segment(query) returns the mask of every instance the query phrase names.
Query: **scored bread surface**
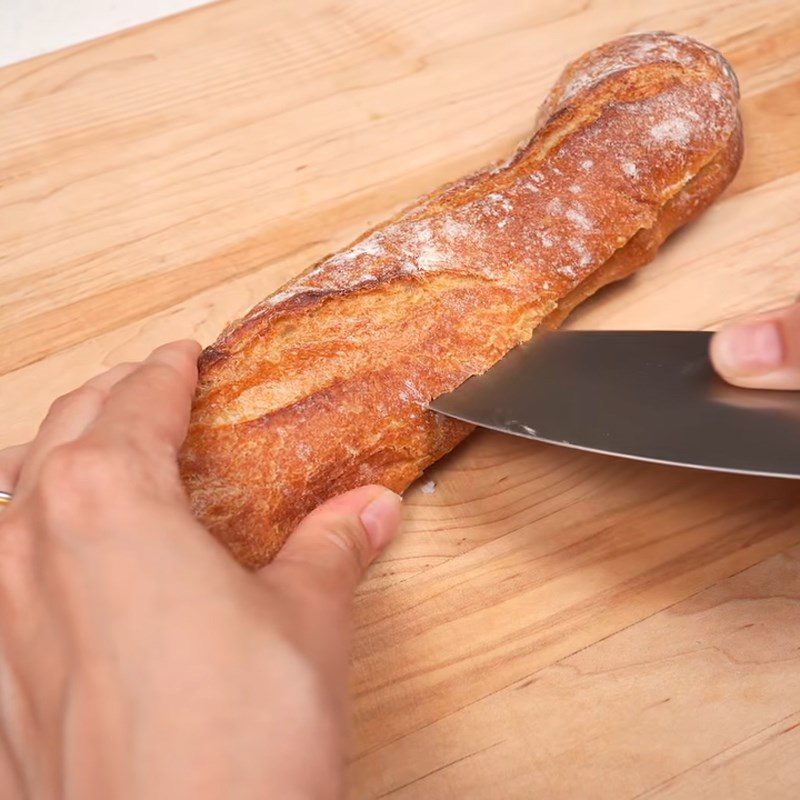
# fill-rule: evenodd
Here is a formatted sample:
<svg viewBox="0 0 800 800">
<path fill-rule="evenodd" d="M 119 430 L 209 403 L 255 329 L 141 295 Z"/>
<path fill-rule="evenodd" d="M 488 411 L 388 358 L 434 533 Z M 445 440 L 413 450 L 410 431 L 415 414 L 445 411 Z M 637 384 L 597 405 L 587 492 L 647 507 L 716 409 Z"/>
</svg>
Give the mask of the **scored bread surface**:
<svg viewBox="0 0 800 800">
<path fill-rule="evenodd" d="M 273 556 L 302 517 L 328 497 L 367 483 L 379 483 L 401 492 L 429 465 L 459 443 L 473 427 L 426 410 L 425 403 L 491 366 L 542 324 L 555 327 L 574 306 L 609 282 L 620 279 L 651 259 L 666 236 L 707 207 L 731 180 L 741 159 L 742 142 L 736 77 L 720 53 L 681 35 L 653 33 L 628 36 L 593 50 L 567 67 L 540 109 L 534 133 L 507 160 L 432 192 L 356 240 L 351 246 L 317 263 L 228 327 L 200 356 L 198 387 L 188 436 L 180 455 L 181 472 L 195 514 L 246 566 L 260 566 Z"/>
</svg>

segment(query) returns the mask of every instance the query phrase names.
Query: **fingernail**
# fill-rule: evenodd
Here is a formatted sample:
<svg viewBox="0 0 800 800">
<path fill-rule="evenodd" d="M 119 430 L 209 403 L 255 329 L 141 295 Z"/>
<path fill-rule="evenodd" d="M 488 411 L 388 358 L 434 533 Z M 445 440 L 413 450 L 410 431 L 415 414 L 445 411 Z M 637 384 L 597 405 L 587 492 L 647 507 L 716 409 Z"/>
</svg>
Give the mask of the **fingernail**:
<svg viewBox="0 0 800 800">
<path fill-rule="evenodd" d="M 716 336 L 716 355 L 719 367 L 727 374 L 739 376 L 764 374 L 777 369 L 783 365 L 785 356 L 781 332 L 778 325 L 773 322 L 761 322 L 733 326 L 721 330 Z"/>
<path fill-rule="evenodd" d="M 398 528 L 400 519 L 401 497 L 393 492 L 387 489 L 370 502 L 360 513 L 360 518 L 372 547 L 379 552 L 389 543 L 396 533 Z"/>
</svg>

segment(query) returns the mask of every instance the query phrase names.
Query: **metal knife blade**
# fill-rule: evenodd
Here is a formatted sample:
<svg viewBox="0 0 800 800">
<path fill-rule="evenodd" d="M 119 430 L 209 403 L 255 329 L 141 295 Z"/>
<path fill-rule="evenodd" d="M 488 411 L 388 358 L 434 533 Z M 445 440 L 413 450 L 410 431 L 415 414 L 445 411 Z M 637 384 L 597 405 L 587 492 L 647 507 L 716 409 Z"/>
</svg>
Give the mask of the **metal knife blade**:
<svg viewBox="0 0 800 800">
<path fill-rule="evenodd" d="M 512 351 L 483 375 L 477 376 L 428 404 L 432 410 L 488 428 L 554 444 L 635 459 L 711 470 L 800 479 L 800 393 L 732 388 L 715 375 L 708 357 L 709 333 L 664 331 L 563 331 L 540 334 Z"/>
</svg>

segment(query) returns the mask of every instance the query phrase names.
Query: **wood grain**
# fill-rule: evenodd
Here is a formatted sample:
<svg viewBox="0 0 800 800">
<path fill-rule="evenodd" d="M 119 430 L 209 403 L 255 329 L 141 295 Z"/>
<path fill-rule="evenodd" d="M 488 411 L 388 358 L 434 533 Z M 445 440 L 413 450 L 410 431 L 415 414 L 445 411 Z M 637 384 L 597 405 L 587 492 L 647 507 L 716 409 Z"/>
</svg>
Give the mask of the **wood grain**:
<svg viewBox="0 0 800 800">
<path fill-rule="evenodd" d="M 747 151 L 741 173 L 722 201 L 677 238 L 636 279 L 606 292 L 573 315 L 574 327 L 714 328 L 731 316 L 789 301 L 800 292 L 800 8 L 787 0 L 655 0 L 644 5 L 606 0 L 349 2 L 226 0 L 182 15 L 0 70 L 0 378 L 1 446 L 30 437 L 51 399 L 113 362 L 137 358 L 165 339 L 193 335 L 208 343 L 224 324 L 318 257 L 342 244 L 414 196 L 506 152 L 530 125 L 537 103 L 566 61 L 599 42 L 629 31 L 664 28 L 691 34 L 725 51 L 741 78 Z M 800 673 L 797 662 L 800 501 L 796 484 L 643 466 L 480 433 L 431 471 L 436 493 L 409 492 L 403 535 L 371 572 L 357 599 L 353 681 L 355 726 L 350 773 L 352 798 L 542 797 L 586 798 L 796 797 L 800 788 Z"/>
</svg>

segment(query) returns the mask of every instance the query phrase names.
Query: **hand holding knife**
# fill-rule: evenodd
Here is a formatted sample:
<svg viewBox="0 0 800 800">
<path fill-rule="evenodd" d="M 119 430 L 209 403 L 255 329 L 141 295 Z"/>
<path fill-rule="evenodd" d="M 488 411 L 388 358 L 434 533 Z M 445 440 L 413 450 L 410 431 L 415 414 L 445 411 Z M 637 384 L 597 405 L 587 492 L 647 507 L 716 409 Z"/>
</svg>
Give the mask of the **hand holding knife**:
<svg viewBox="0 0 800 800">
<path fill-rule="evenodd" d="M 637 459 L 713 470 L 783 477 L 800 477 L 800 394 L 787 391 L 800 389 L 800 304 L 759 315 L 727 327 L 714 336 L 706 332 L 620 331 L 564 331 L 537 335 L 532 341 L 513 350 L 497 365 L 429 404 L 434 410 L 481 426 L 556 444 Z"/>
</svg>

